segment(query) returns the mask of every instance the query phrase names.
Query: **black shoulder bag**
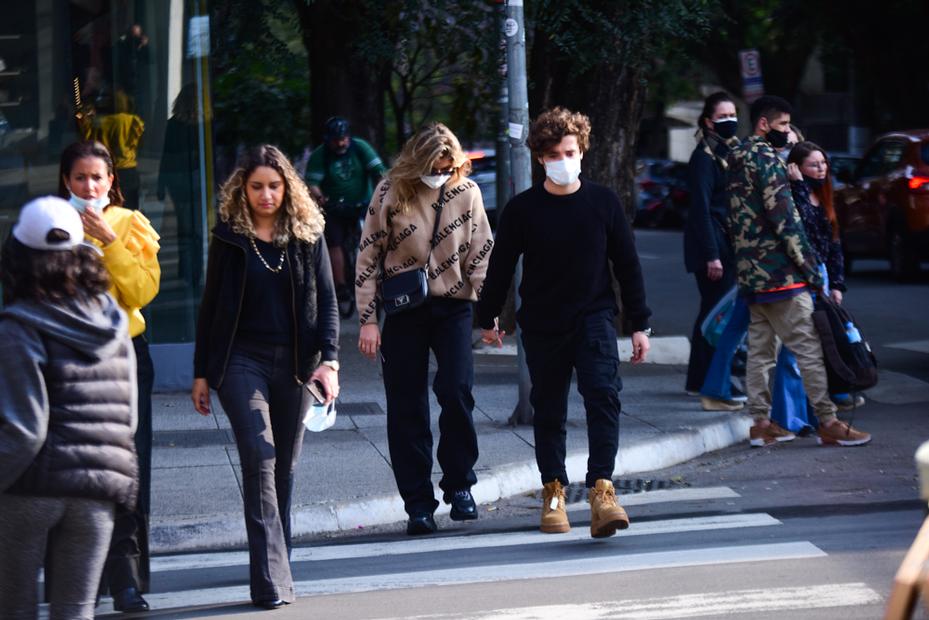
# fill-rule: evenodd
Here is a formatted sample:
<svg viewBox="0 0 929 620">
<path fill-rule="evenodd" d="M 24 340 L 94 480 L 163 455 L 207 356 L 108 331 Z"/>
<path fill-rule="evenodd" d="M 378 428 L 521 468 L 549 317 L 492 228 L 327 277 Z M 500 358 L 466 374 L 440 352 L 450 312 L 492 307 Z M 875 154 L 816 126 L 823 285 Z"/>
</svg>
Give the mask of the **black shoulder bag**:
<svg viewBox="0 0 929 620">
<path fill-rule="evenodd" d="M 432 253 L 436 245 L 436 237 L 445 200 L 445 185 L 440 188 L 439 197 L 434 226 L 430 242 L 430 249 L 424 267 L 400 273 L 390 277 L 383 276 L 380 286 L 382 307 L 387 315 L 392 315 L 415 308 L 423 304 L 428 296 L 428 283 L 429 279 L 428 268 Z M 381 255 L 380 266 L 381 274 L 385 273 L 384 263 L 388 249 Z"/>
</svg>

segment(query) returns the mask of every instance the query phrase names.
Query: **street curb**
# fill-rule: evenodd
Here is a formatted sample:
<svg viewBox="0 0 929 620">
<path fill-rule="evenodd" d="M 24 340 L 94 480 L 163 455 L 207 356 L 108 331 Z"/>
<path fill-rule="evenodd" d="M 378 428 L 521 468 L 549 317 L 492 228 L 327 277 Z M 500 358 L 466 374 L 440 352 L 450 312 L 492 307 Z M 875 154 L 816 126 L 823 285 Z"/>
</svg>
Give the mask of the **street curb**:
<svg viewBox="0 0 929 620">
<path fill-rule="evenodd" d="M 690 343 L 688 338 L 684 336 L 649 337 L 650 348 L 645 363 L 663 365 L 685 365 L 689 363 Z M 517 344 L 511 341 L 505 343 L 501 348 L 490 345 L 481 345 L 472 352 L 476 355 L 512 357 L 517 356 Z M 618 338 L 617 343 L 620 359 L 627 360 L 632 356 L 631 342 L 629 338 Z"/>
<path fill-rule="evenodd" d="M 752 419 L 742 414 L 723 414 L 712 421 L 621 447 L 616 463 L 615 476 L 660 469 L 690 460 L 706 453 L 724 448 L 747 438 Z M 399 493 L 333 503 L 295 506 L 292 513 L 293 538 L 402 522 L 407 519 Z M 247 546 L 242 513 L 217 513 L 195 518 L 153 520 L 151 532 L 151 548 L 154 553 L 170 553 L 241 548 Z M 481 505 L 523 493 L 538 491 L 540 484 L 537 463 L 533 460 L 498 466 L 484 474 L 472 490 L 475 500 Z M 583 480 L 586 472 L 587 451 L 574 451 L 567 456 L 566 466 L 569 479 Z M 447 514 L 449 506 L 441 504 L 436 514 Z"/>
</svg>

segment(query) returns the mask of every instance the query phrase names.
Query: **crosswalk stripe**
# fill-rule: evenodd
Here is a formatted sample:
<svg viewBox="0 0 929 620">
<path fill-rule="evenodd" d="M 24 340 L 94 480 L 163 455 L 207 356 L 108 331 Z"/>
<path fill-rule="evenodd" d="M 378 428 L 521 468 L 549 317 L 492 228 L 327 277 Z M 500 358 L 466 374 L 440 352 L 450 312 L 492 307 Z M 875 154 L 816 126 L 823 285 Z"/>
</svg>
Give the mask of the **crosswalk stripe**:
<svg viewBox="0 0 929 620">
<path fill-rule="evenodd" d="M 403 540 L 388 542 L 334 545 L 293 549 L 292 562 L 326 561 L 368 557 L 438 552 L 453 550 L 492 548 L 578 541 L 589 541 L 592 545 L 604 542 L 591 540 L 588 527 L 577 527 L 567 534 L 547 535 L 536 531 L 473 535 Z M 629 529 L 620 533 L 622 537 L 780 525 L 780 521 L 764 513 L 740 514 L 651 521 L 633 522 Z M 217 553 L 153 557 L 150 565 L 153 572 L 201 569 L 243 565 L 248 564 L 248 554 L 244 552 L 221 552 Z"/>
<path fill-rule="evenodd" d="M 721 564 L 819 558 L 828 555 L 809 541 L 690 549 L 599 557 L 595 564 L 588 558 L 558 561 L 435 569 L 419 572 L 408 572 L 297 581 L 295 586 L 298 596 L 361 592 L 379 590 L 492 582 L 517 579 L 550 578 Z M 164 609 L 232 603 L 249 600 L 249 587 L 244 585 L 161 593 L 152 593 L 145 595 L 154 608 Z"/>
<path fill-rule="evenodd" d="M 576 604 L 565 604 L 504 609 L 468 613 L 471 620 L 559 620 L 566 617 L 575 620 L 629 619 L 642 620 L 660 620 L 680 618 L 714 616 L 794 610 L 801 610 L 868 605 L 881 602 L 883 597 L 863 583 L 845 583 L 814 586 L 788 587 L 706 593 L 650 599 L 635 599 Z M 415 616 L 406 620 L 443 620 L 460 617 L 458 613 Z"/>
</svg>

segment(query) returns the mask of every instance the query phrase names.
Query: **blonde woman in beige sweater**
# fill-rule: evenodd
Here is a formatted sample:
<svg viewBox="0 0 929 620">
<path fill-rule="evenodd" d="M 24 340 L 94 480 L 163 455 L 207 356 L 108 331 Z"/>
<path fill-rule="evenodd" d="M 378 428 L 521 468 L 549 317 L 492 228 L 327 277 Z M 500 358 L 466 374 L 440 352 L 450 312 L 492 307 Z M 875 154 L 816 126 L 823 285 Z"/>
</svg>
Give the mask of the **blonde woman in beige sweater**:
<svg viewBox="0 0 929 620">
<path fill-rule="evenodd" d="M 473 362 L 471 348 L 472 306 L 483 283 L 493 242 L 479 187 L 466 177 L 471 166 L 455 135 L 445 126 L 435 122 L 421 129 L 406 143 L 393 168 L 376 189 L 367 213 L 356 268 L 356 297 L 361 326 L 359 349 L 368 359 L 381 359 L 386 394 L 388 441 L 395 478 L 409 518 L 406 532 L 411 535 L 432 534 L 437 528 L 432 515 L 439 505 L 431 482 L 433 440 L 430 428 L 428 385 L 429 351 L 434 353 L 438 367 L 432 387 L 440 406 L 438 460 L 444 474 L 439 484 L 453 520 L 476 520 L 478 511 L 469 489 L 477 481 L 473 468 L 479 454 L 473 422 Z M 386 316 L 382 338 L 376 317 L 382 279 L 422 268 L 427 270 L 428 296 L 422 305 Z"/>
</svg>

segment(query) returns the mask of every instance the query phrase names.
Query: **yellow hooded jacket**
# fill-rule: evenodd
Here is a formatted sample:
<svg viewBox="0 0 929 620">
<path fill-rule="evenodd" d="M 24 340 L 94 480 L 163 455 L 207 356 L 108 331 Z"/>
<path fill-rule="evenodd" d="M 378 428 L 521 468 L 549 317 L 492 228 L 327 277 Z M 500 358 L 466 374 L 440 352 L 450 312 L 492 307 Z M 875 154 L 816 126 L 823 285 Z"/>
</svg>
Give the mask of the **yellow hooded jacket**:
<svg viewBox="0 0 929 620">
<path fill-rule="evenodd" d="M 140 212 L 112 205 L 103 210 L 103 218 L 116 233 L 116 240 L 105 246 L 93 240 L 103 251 L 103 261 L 111 280 L 110 293 L 129 317 L 129 337 L 138 336 L 146 330 L 146 324 L 140 310 L 152 301 L 159 291 L 161 271 L 157 256 L 160 238 L 148 219 Z"/>
</svg>

